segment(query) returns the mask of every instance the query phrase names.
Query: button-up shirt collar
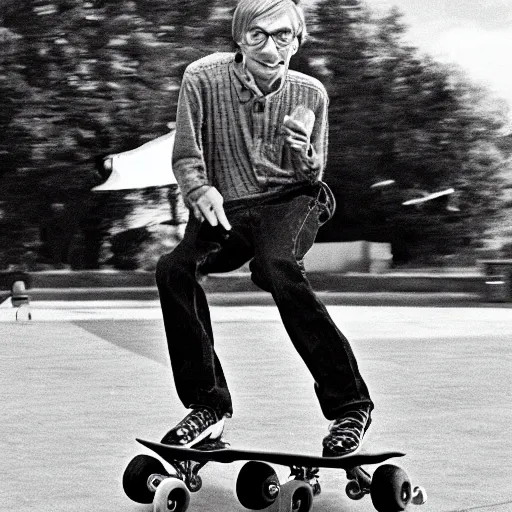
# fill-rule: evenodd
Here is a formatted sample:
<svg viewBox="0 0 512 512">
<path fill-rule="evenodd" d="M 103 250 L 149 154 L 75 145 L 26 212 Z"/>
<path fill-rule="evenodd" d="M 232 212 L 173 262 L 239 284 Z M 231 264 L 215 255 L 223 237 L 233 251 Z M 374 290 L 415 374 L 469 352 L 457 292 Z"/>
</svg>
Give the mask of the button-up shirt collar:
<svg viewBox="0 0 512 512">
<path fill-rule="evenodd" d="M 268 99 L 279 92 L 284 85 L 284 80 L 279 79 L 278 87 L 273 91 L 265 96 L 258 86 L 253 76 L 245 66 L 245 61 L 237 62 L 236 58 L 232 65 L 234 76 L 233 82 L 240 102 L 242 103 L 246 103 L 253 99 L 263 98 Z"/>
</svg>

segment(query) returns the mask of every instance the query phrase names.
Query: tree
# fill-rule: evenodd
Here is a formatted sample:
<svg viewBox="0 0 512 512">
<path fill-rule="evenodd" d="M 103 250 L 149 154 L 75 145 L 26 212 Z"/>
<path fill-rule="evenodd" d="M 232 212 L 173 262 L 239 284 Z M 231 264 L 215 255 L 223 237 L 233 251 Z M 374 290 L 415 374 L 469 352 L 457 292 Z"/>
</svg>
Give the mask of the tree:
<svg viewBox="0 0 512 512">
<path fill-rule="evenodd" d="M 402 41 L 407 29 L 398 10 L 394 9 L 377 18 L 356 0 L 341 0 L 336 2 L 321 2 L 317 5 L 312 33 L 317 47 L 307 48 L 310 68 L 325 84 L 331 99 L 330 109 L 331 139 L 337 142 L 331 145 L 326 179 L 332 186 L 340 206 L 336 215 L 320 234 L 319 241 L 361 239 L 381 241 L 395 241 L 406 238 L 413 250 L 407 258 L 456 252 L 468 244 L 477 244 L 496 218 L 500 204 L 500 172 L 505 162 L 496 145 L 498 131 L 503 125 L 505 117 L 486 108 L 484 93 L 450 69 L 445 68 L 426 57 L 420 57 L 417 50 Z M 400 204 L 421 191 L 435 191 L 449 187 L 456 188 L 462 214 L 456 215 L 443 208 L 404 209 Z M 386 210 L 370 185 L 383 179 L 395 180 L 395 190 L 386 197 Z"/>
<path fill-rule="evenodd" d="M 52 205 L 65 204 L 70 220 L 67 226 L 80 226 L 74 255 L 81 255 L 79 265 L 91 268 L 100 264 L 92 255 L 96 254 L 109 227 L 120 223 L 131 208 L 131 202 L 122 193 L 90 195 L 90 188 L 99 182 L 94 168 L 103 155 L 133 148 L 167 131 L 166 124 L 173 120 L 183 71 L 190 61 L 207 53 L 208 38 L 224 20 L 222 2 L 176 1 L 149 0 L 109 2 L 102 1 L 59 0 L 55 2 L 5 1 L 0 43 L 11 52 L 2 52 L 0 71 L 5 78 L 0 84 L 2 95 L 0 100 L 2 131 L 0 135 L 0 150 L 8 156 L 2 175 L 2 192 L 3 224 L 10 239 L 0 254 L 0 266 L 19 265 L 23 254 L 37 248 L 40 230 L 47 230 Z M 217 44 L 222 45 L 224 32 L 218 31 Z M 141 195 L 151 196 L 150 190 Z"/>
</svg>

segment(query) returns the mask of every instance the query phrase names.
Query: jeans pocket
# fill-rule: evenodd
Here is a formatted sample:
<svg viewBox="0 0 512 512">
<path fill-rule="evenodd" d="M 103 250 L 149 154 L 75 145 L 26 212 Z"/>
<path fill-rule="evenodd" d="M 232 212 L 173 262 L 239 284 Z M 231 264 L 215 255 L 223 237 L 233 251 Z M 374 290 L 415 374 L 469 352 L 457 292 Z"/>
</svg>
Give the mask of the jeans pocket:
<svg viewBox="0 0 512 512">
<path fill-rule="evenodd" d="M 317 196 L 316 201 L 318 211 L 318 215 L 319 227 L 323 225 L 330 220 L 333 216 L 336 209 L 336 201 L 334 195 L 331 190 L 326 183 L 320 181 L 320 189 Z"/>
<path fill-rule="evenodd" d="M 318 200 L 314 198 L 310 200 L 307 211 L 296 237 L 294 247 L 294 253 L 297 261 L 301 262 L 314 243 L 320 225 L 319 220 Z"/>
</svg>

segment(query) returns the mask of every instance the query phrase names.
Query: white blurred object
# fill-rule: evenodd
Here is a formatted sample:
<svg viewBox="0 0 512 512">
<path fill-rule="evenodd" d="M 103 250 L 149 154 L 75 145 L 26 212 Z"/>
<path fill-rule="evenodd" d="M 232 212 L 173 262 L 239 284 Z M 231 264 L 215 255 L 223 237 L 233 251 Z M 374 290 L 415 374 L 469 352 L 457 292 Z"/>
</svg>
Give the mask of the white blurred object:
<svg viewBox="0 0 512 512">
<path fill-rule="evenodd" d="M 175 136 L 175 131 L 150 141 L 135 149 L 121 153 L 109 155 L 104 161 L 105 168 L 112 171 L 108 179 L 102 184 L 91 189 L 95 191 L 120 190 L 165 186 L 177 183 L 172 170 L 172 154 Z"/>
<path fill-rule="evenodd" d="M 370 189 L 378 189 L 388 187 L 395 184 L 395 180 L 389 179 L 390 180 L 385 180 L 377 182 L 371 185 Z"/>
<path fill-rule="evenodd" d="M 405 206 L 411 205 L 415 205 L 427 202 L 444 196 L 448 196 L 454 193 L 455 191 L 452 187 L 443 191 L 438 192 L 429 194 L 426 192 L 424 196 L 406 201 L 401 204 Z"/>
</svg>

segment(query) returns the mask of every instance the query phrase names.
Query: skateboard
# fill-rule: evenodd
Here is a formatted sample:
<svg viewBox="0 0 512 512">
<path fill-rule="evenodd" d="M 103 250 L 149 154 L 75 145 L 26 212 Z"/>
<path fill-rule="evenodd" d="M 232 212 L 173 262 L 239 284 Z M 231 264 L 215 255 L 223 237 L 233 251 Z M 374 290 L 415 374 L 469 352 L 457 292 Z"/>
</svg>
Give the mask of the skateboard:
<svg viewBox="0 0 512 512">
<path fill-rule="evenodd" d="M 190 494 L 201 490 L 202 482 L 199 472 L 208 462 L 227 463 L 238 461 L 247 461 L 238 474 L 236 485 L 236 494 L 241 505 L 250 510 L 265 510 L 269 512 L 308 512 L 312 510 L 314 498 L 320 494 L 319 468 L 331 468 L 344 470 L 348 480 L 345 491 L 350 500 L 358 500 L 369 494 L 375 509 L 379 512 L 394 512 L 405 511 L 410 504 L 420 505 L 426 502 L 426 491 L 418 486 L 412 487 L 410 479 L 404 470 L 391 464 L 380 465 L 371 476 L 362 466 L 383 463 L 389 459 L 404 456 L 401 452 L 387 452 L 361 453 L 338 457 L 327 457 L 290 453 L 233 449 L 221 440 L 213 441 L 206 440 L 192 448 L 188 448 L 137 439 L 139 443 L 157 454 L 174 469 L 175 474 L 171 475 L 160 460 L 149 455 L 137 455 L 127 466 L 123 476 L 123 487 L 127 496 L 138 503 L 153 504 L 154 512 L 185 512 L 190 504 Z M 291 472 L 289 481 L 281 484 L 271 464 L 289 467 Z"/>
</svg>

